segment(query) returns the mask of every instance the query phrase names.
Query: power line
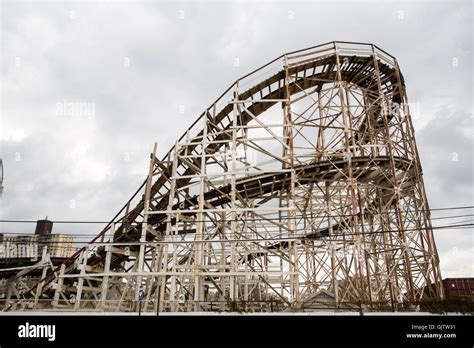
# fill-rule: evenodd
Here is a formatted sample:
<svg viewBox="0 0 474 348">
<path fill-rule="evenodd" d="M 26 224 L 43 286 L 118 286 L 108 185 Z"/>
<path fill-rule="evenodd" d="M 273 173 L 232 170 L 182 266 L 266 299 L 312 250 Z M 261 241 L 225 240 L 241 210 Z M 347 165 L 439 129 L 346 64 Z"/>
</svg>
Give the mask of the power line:
<svg viewBox="0 0 474 348">
<path fill-rule="evenodd" d="M 116 242 L 112 241 L 102 242 L 96 242 L 66 241 L 54 241 L 44 244 L 60 245 L 71 244 L 94 245 L 117 245 L 130 246 L 146 244 L 158 244 L 203 243 L 228 242 L 255 242 L 282 241 L 305 240 L 309 240 L 333 238 L 340 238 L 348 236 L 365 236 L 389 233 L 400 233 L 414 231 L 426 231 L 444 229 L 471 229 L 474 227 L 474 223 L 469 224 L 447 225 L 419 228 L 415 228 L 399 230 L 390 230 L 370 231 L 333 234 L 329 236 L 316 236 L 312 237 L 307 234 L 296 235 L 291 237 L 257 238 L 227 239 L 213 239 L 196 241 L 194 240 L 166 240 L 142 242 Z M 182 237 L 179 235 L 167 235 L 168 238 L 177 237 Z"/>
<path fill-rule="evenodd" d="M 70 220 L 57 220 L 55 221 L 49 220 L 56 224 L 84 224 L 121 223 L 121 221 L 92 221 L 82 220 L 84 221 L 76 220 L 78 221 Z M 440 211 L 450 210 L 473 209 L 474 206 L 466 206 L 462 207 L 447 207 L 443 208 L 423 209 L 419 209 L 415 212 Z M 0 223 L 37 223 L 38 220 L 10 220 L 6 219 L 4 220 L 0 220 Z M 342 214 L 322 215 L 321 218 L 334 217 L 349 217 L 362 215 L 359 213 L 357 214 Z M 246 216 L 245 220 L 282 220 L 291 219 L 291 217 L 277 218 L 264 217 L 260 218 L 247 218 Z M 375 215 L 396 214 L 397 212 L 394 211 L 390 212 L 379 212 Z M 191 222 L 211 222 L 208 220 L 194 220 Z M 305 218 L 301 215 L 293 219 Z M 172 212 L 175 213 L 180 213 L 178 209 Z M 184 215 L 191 214 L 193 213 L 181 213 Z M 231 221 L 229 220 L 219 220 L 219 222 L 226 221 Z M 316 212 L 316 214 L 320 214 L 325 212 Z M 431 220 L 437 219 L 439 218 L 431 218 Z M 258 214 L 263 216 L 265 214 Z M 404 209 L 402 212 L 406 212 Z M 164 212 L 163 215 L 167 215 Z M 275 208 L 276 210 L 279 208 Z M 230 213 L 230 209 L 228 212 Z"/>
<path fill-rule="evenodd" d="M 96 236 L 95 234 L 73 233 L 64 233 L 60 234 L 52 234 L 52 236 L 59 235 L 63 236 L 84 237 L 92 237 Z M 466 217 L 470 217 L 474 216 L 474 214 L 465 214 L 463 215 L 446 216 L 433 218 L 429 220 L 442 220 L 456 218 Z M 27 232 L 4 232 L 1 234 L 6 235 L 29 236 L 35 236 Z M 374 223 L 370 224 L 367 223 L 363 224 L 350 224 L 351 227 L 367 227 L 380 226 L 382 223 Z M 259 218 L 245 218 L 245 221 L 262 221 L 271 220 L 273 219 Z M 218 220 L 217 223 L 230 222 L 233 220 Z M 316 228 L 312 228 L 300 229 L 295 230 L 305 230 L 310 231 Z M 323 219 L 329 218 L 334 216 L 324 216 Z M 460 221 L 454 223 L 469 222 L 470 220 L 466 221 Z M 209 220 L 204 220 L 201 222 L 214 222 Z M 296 219 L 304 218 L 301 214 L 298 218 L 297 216 Z M 194 220 L 189 222 L 191 223 L 198 222 Z M 328 227 L 324 226 L 319 229 L 324 229 Z M 286 216 L 285 218 L 280 219 L 283 220 L 287 220 Z M 188 233 L 190 234 L 197 235 L 196 233 Z M 202 235 L 207 235 L 206 233 Z M 167 223 L 168 221 L 163 222 Z"/>
</svg>

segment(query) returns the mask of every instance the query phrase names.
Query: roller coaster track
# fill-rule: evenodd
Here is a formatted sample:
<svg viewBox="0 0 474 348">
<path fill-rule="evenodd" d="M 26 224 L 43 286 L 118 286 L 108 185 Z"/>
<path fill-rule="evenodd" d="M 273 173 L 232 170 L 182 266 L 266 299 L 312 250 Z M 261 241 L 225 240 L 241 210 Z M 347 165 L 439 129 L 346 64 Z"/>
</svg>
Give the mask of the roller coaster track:
<svg viewBox="0 0 474 348">
<path fill-rule="evenodd" d="M 86 280 L 85 269 L 97 269 L 90 274 L 89 288 L 100 287 L 104 293 L 111 287 L 107 280 L 122 271 L 137 274 L 137 279 L 117 291 L 121 301 L 128 296 L 127 289 L 145 286 L 148 302 L 156 292 L 169 299 L 169 308 L 176 308 L 178 287 L 197 302 L 204 299 L 203 287 L 207 282 L 226 298 L 236 298 L 244 285 L 237 286 L 240 266 L 246 265 L 245 276 L 276 292 L 296 306 L 317 289 L 327 286 L 339 297 L 375 296 L 379 299 L 405 296 L 411 300 L 423 296 L 426 283 L 435 282 L 434 296 L 441 296 L 437 255 L 431 231 L 421 232 L 431 225 L 426 210 L 427 204 L 409 112 L 407 108 L 404 81 L 396 60 L 375 45 L 343 42 L 333 42 L 285 54 L 236 81 L 202 114 L 160 161 L 152 153 L 149 176 L 113 220 L 87 247 L 82 249 L 62 267 L 60 276 L 49 273 L 36 297 L 45 291 L 49 282 L 55 281 L 55 306 L 78 278 L 81 287 Z M 213 261 L 203 262 L 204 256 L 212 253 L 197 246 L 228 229 L 236 236 L 244 234 L 250 209 L 257 210 L 276 200 L 280 202 L 275 210 L 279 215 L 279 230 L 284 224 L 285 234 L 303 242 L 256 240 L 251 243 L 237 242 Z M 368 251 L 365 264 L 356 269 L 332 256 L 311 261 L 321 247 L 336 243 L 339 237 L 344 239 L 341 245 L 362 243 Z M 230 167 L 217 159 L 224 149 L 235 152 L 241 144 L 264 155 L 268 162 L 273 161 L 274 169 L 262 169 L 260 163 L 237 170 L 235 154 Z M 271 274 L 268 268 L 268 252 L 287 260 L 291 275 L 287 277 L 284 265 L 279 269 L 281 281 L 278 292 L 267 277 L 251 273 Z M 258 119 L 280 103 L 283 109 L 282 136 L 273 133 L 269 124 Z M 252 140 L 248 132 L 252 127 L 267 132 L 275 143 L 281 145 L 283 156 L 275 154 L 261 142 Z M 345 239 L 347 233 L 364 231 L 359 222 L 369 222 L 371 231 L 397 229 L 397 235 Z M 183 236 L 180 254 L 171 258 L 166 244 L 146 247 L 142 244 L 171 241 L 171 232 Z M 294 233 L 299 221 L 292 226 L 290 220 L 301 215 L 305 226 L 319 224 L 317 228 L 302 234 Z M 317 128 L 315 144 L 302 148 L 297 141 L 308 141 L 305 130 Z M 223 172 L 217 180 L 203 168 L 219 165 Z M 99 243 L 108 233 L 115 250 Z M 152 273 L 140 273 L 141 268 L 155 260 Z M 405 235 L 403 230 L 409 226 L 421 228 L 417 233 Z M 255 229 L 267 230 L 263 224 L 247 231 L 253 236 L 261 236 Z M 206 269 L 210 274 L 191 277 L 191 271 Z M 306 284 L 302 286 L 295 274 L 303 271 Z M 245 285 L 245 296 L 253 296 L 256 290 Z M 304 111 L 293 111 L 302 102 L 309 103 Z M 178 267 L 187 267 L 183 277 L 178 278 Z M 78 290 L 79 298 L 86 296 L 86 291 Z M 101 306 L 110 296 L 102 294 Z M 216 222 L 216 214 L 221 214 L 221 223 Z M 333 212 L 340 213 L 340 219 L 334 219 Z M 387 272 L 385 279 L 376 272 Z M 282 218 L 287 210 L 291 218 Z M 219 271 L 209 270 L 219 264 Z M 397 105 L 396 111 L 386 106 Z M 73 306 L 79 311 L 81 303 Z M 189 188 L 198 190 L 192 195 Z M 249 83 L 250 88 L 240 92 Z"/>
<path fill-rule="evenodd" d="M 290 94 L 294 94 L 300 91 L 315 87 L 319 91 L 327 81 L 333 81 L 337 78 L 334 69 L 337 63 L 335 54 L 321 58 L 289 68 L 289 74 L 296 74 L 303 73 L 302 77 L 290 84 L 289 89 Z M 238 96 L 239 101 L 259 96 L 260 101 L 254 101 L 248 109 L 253 115 L 258 116 L 278 102 L 274 101 L 267 102 L 266 100 L 286 99 L 285 84 L 285 71 L 281 71 Z M 372 74 L 375 68 L 371 63 L 373 63 L 373 57 L 340 56 L 340 60 L 344 62 L 341 66 L 341 77 L 344 82 L 354 84 L 369 91 L 375 88 Z M 231 127 L 230 115 L 233 105 L 229 104 L 210 121 L 216 127 L 215 141 L 230 140 L 224 131 Z M 396 83 L 397 79 L 395 70 L 384 64 L 378 63 L 385 94 L 389 94 L 393 91 L 393 87 Z M 151 196 L 157 194 L 171 175 L 172 167 L 168 166 L 162 175 L 154 184 L 151 190 Z M 143 200 L 141 200 L 133 210 L 126 217 L 127 221 L 135 220 L 143 210 Z M 115 240 L 127 239 L 126 223 L 115 234 Z M 180 164 L 185 175 L 196 173 L 194 168 L 184 162 Z M 246 113 L 239 120 L 239 125 L 245 125 L 253 118 Z M 383 122 L 380 112 L 374 111 L 374 115 L 380 116 L 375 121 L 378 127 L 383 127 Z M 164 208 L 167 203 L 167 196 L 163 196 L 156 208 Z M 401 99 L 399 94 L 392 94 L 393 102 L 399 103 Z M 361 125 L 360 134 L 364 134 L 367 127 L 368 120 Z M 190 179 L 181 179 L 177 185 L 185 185 Z M 217 152 L 222 143 L 218 143 L 213 150 Z M 277 89 L 271 90 L 276 83 Z M 202 130 L 197 137 L 203 136 Z M 374 96 L 379 92 L 373 90 Z M 317 72 L 318 67 L 322 72 Z M 380 103 L 376 109 L 380 109 Z M 173 152 L 172 148 L 169 153 Z"/>
<path fill-rule="evenodd" d="M 336 79 L 336 55 L 327 55 L 314 60 L 310 60 L 289 68 L 289 74 L 295 75 L 302 73 L 302 77 L 290 84 L 289 89 L 291 95 L 307 89 L 314 88 L 319 91 L 325 83 Z M 248 111 L 257 117 L 278 102 L 270 100 L 286 99 L 285 84 L 285 71 L 282 70 L 238 96 L 239 101 L 259 97 L 260 101 L 252 102 Z M 341 77 L 344 82 L 356 85 L 377 95 L 377 91 L 373 79 L 374 66 L 372 57 L 360 57 L 354 56 L 340 56 L 339 59 L 343 62 L 341 66 Z M 224 132 L 232 127 L 230 115 L 233 109 L 232 104 L 229 104 L 210 121 L 210 125 L 215 125 L 214 142 L 229 140 L 229 135 Z M 397 75 L 396 70 L 383 63 L 378 62 L 382 83 L 384 87 L 384 93 L 388 94 L 392 92 L 397 81 Z M 128 229 L 125 222 L 115 234 L 114 238 L 116 242 L 139 240 L 140 223 L 136 228 Z M 158 193 L 171 175 L 172 169 L 170 165 L 163 169 L 163 173 L 154 184 L 151 190 L 152 197 Z M 282 176 L 269 173 L 264 176 L 272 181 L 272 185 L 283 188 L 288 181 L 288 174 Z M 133 221 L 139 217 L 143 210 L 144 201 L 142 199 L 133 210 L 126 216 L 125 221 Z M 180 166 L 185 175 L 195 174 L 196 170 L 186 162 L 181 162 Z M 383 122 L 380 111 L 380 102 L 373 114 L 379 117 L 371 122 L 376 123 L 378 127 L 383 127 Z M 239 125 L 246 125 L 253 118 L 246 112 L 239 120 Z M 168 196 L 164 194 L 155 209 L 162 209 L 167 205 Z M 228 194 L 230 190 L 230 184 L 226 187 L 209 192 L 205 195 L 211 197 L 221 190 Z M 149 224 L 160 223 L 166 217 L 158 214 Z M 365 134 L 368 120 L 361 124 L 358 134 Z M 260 178 L 255 178 L 253 183 L 246 180 L 248 188 L 260 183 Z M 178 187 L 186 185 L 191 179 L 182 179 L 177 182 Z M 392 94 L 393 102 L 399 103 L 401 99 L 400 94 Z M 217 143 L 212 150 L 217 152 L 224 143 Z M 148 234 L 147 239 L 155 239 L 155 234 Z M 209 203 L 215 206 L 220 205 L 218 201 Z M 191 201 L 197 205 L 197 196 Z M 123 261 L 121 257 L 117 257 L 119 262 Z M 203 136 L 202 130 L 197 137 Z M 271 88 L 277 84 L 276 90 Z M 189 203 L 184 204 L 189 208 Z M 319 165 L 324 166 L 324 162 Z M 314 164 L 311 168 L 315 168 Z"/>
</svg>

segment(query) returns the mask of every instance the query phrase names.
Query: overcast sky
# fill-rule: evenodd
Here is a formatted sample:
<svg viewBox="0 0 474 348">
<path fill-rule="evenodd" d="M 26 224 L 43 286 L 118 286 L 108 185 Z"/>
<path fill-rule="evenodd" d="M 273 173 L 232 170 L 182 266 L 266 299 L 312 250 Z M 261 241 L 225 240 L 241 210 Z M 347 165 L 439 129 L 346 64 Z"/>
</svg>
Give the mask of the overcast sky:
<svg viewBox="0 0 474 348">
<path fill-rule="evenodd" d="M 237 78 L 283 53 L 334 40 L 372 42 L 397 57 L 406 81 L 430 207 L 474 206 L 472 60 L 473 9 L 471 1 L 421 2 L 293 2 L 228 2 L 194 1 L 190 2 L 108 1 L 79 3 L 67 1 L 31 2 L 3 1 L 1 5 L 1 83 L 0 152 L 5 168 L 4 192 L 0 202 L 0 219 L 33 219 L 48 217 L 54 220 L 108 220 L 117 212 L 144 179 L 153 142 L 157 141 L 160 158 L 190 124 L 209 105 Z M 474 276 L 474 235 L 472 230 L 437 230 L 435 234 L 440 256 L 443 277 Z M 100 226 L 55 225 L 55 232 L 97 233 Z M 94 113 L 69 115 L 60 109 L 65 102 L 84 103 Z M 33 232 L 34 225 L 0 223 L 0 232 Z M 438 212 L 436 216 L 472 214 L 473 210 Z M 433 220 L 434 225 L 468 220 L 472 223 L 473 217 L 448 220 Z"/>
</svg>

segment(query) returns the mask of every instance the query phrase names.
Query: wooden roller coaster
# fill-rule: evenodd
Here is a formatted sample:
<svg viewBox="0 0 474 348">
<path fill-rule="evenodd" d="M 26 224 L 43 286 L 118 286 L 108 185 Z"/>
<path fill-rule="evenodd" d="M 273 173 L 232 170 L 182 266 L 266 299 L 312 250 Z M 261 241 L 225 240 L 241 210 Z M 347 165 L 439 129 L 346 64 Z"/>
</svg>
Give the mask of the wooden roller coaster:
<svg viewBox="0 0 474 348">
<path fill-rule="evenodd" d="M 197 119 L 161 160 L 156 157 L 156 144 L 151 155 L 148 175 L 142 185 L 100 234 L 54 272 L 50 271 L 32 287 L 18 292 L 19 301 L 11 300 L 8 305 L 31 309 L 90 311 L 182 311 L 235 310 L 235 303 L 245 303 L 245 310 L 257 311 L 301 310 L 323 293 L 334 308 L 353 308 L 351 304 L 362 304 L 373 310 L 392 304 L 443 298 L 439 263 L 403 79 L 396 59 L 375 45 L 362 43 L 331 42 L 325 44 L 285 54 L 236 81 Z"/>
</svg>

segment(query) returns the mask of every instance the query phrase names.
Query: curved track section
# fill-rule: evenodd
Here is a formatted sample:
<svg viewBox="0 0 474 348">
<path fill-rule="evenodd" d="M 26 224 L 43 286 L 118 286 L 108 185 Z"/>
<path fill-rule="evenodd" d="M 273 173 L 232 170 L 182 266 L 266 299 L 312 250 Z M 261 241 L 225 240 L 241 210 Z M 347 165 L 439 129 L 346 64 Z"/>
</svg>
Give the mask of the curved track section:
<svg viewBox="0 0 474 348">
<path fill-rule="evenodd" d="M 431 228 L 419 161 L 402 76 L 395 58 L 373 44 L 332 42 L 283 55 L 235 82 L 202 114 L 160 161 L 152 152 L 147 179 L 112 221 L 92 242 L 29 293 L 37 298 L 49 296 L 51 306 L 58 309 L 91 310 L 137 310 L 137 298 L 145 310 L 176 311 L 235 310 L 235 303 L 246 303 L 246 310 L 266 311 L 277 302 L 276 309 L 305 308 L 323 292 L 332 296 L 334 307 L 349 308 L 355 303 L 366 303 L 371 309 L 397 302 L 408 302 L 441 295 L 439 263 Z"/>
</svg>

